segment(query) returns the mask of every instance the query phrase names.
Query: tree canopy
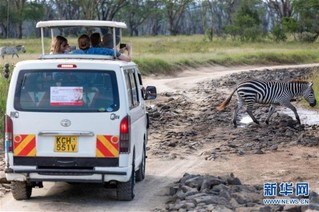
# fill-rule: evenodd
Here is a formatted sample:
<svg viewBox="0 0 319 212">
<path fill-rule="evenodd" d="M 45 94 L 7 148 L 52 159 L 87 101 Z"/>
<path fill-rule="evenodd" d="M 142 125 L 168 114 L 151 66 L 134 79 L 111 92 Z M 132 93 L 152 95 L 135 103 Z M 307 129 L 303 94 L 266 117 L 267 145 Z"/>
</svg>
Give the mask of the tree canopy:
<svg viewBox="0 0 319 212">
<path fill-rule="evenodd" d="M 253 41 L 259 39 L 268 33 L 272 34 L 275 40 L 286 40 L 288 34 L 292 34 L 294 38 L 303 41 L 312 42 L 316 40 L 319 35 L 319 23 L 318 25 L 319 4 L 319 0 L 309 0 L 305 1 L 301 0 L 49 0 L 0 0 L 0 38 L 20 38 L 39 35 L 34 26 L 37 21 L 43 20 L 68 19 L 110 20 L 127 22 L 128 28 L 128 35 L 133 36 L 158 35 L 205 34 L 209 40 L 213 40 L 213 36 L 232 36 L 233 39 L 239 39 L 245 41 Z"/>
</svg>

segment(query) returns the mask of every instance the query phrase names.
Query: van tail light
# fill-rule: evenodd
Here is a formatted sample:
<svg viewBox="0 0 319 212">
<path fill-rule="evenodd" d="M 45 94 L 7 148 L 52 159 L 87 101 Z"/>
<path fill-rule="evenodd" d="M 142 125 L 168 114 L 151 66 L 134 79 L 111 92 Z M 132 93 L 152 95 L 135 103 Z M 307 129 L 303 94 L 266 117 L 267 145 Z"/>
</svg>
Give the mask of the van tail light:
<svg viewBox="0 0 319 212">
<path fill-rule="evenodd" d="M 120 127 L 120 153 L 129 153 L 130 151 L 130 120 L 128 115 L 121 120 Z"/>
<path fill-rule="evenodd" d="M 10 117 L 6 115 L 5 118 L 5 130 L 4 134 L 5 136 L 5 140 L 6 152 L 12 152 L 13 150 L 13 126 L 12 119 Z"/>
</svg>

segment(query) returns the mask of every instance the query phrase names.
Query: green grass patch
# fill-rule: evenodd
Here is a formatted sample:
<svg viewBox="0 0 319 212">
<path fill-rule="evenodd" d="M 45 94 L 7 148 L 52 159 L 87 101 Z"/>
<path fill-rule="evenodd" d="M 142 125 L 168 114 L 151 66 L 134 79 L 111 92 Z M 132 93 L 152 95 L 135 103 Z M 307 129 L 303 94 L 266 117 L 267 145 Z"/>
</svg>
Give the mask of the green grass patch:
<svg viewBox="0 0 319 212">
<path fill-rule="evenodd" d="M 301 43 L 296 41 L 282 42 L 276 43 L 269 40 L 265 40 L 261 42 L 248 43 L 229 39 L 220 38 L 216 38 L 211 42 L 207 41 L 203 35 L 194 35 L 190 36 L 167 36 L 145 37 L 123 37 L 123 43 L 131 42 L 133 46 L 133 59 L 139 66 L 143 75 L 158 73 L 156 74 L 173 74 L 185 66 L 190 67 L 198 67 L 202 65 L 212 64 L 212 63 L 226 66 L 233 65 L 268 65 L 291 64 L 314 63 L 319 62 L 319 42 L 311 43 Z M 21 44 L 26 47 L 27 53 L 25 54 L 20 53 L 20 58 L 12 58 L 7 54 L 1 64 L 7 62 L 14 64 L 21 60 L 30 59 L 34 59 L 40 56 L 41 50 L 40 39 L 0 39 L 0 46 L 14 46 Z M 45 49 L 47 53 L 50 48 L 51 39 L 45 38 Z M 77 38 L 68 38 L 70 46 L 77 46 Z"/>
</svg>

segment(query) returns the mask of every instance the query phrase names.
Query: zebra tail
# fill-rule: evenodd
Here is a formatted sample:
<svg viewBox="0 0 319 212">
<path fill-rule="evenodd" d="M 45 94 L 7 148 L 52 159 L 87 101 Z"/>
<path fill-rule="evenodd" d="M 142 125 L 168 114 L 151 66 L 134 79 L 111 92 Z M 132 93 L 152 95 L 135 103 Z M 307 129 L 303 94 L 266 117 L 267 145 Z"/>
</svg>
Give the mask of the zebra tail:
<svg viewBox="0 0 319 212">
<path fill-rule="evenodd" d="M 237 88 L 235 89 L 234 90 L 226 100 L 225 100 L 218 106 L 215 108 L 219 111 L 223 111 L 225 108 L 230 102 L 234 93 L 237 91 Z"/>
</svg>

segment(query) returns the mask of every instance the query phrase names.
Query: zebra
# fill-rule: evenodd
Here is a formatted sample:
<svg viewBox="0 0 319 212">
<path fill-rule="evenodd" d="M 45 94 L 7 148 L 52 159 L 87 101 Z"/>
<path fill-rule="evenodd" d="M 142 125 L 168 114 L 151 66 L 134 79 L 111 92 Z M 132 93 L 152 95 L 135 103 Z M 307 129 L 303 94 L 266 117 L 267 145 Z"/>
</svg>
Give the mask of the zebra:
<svg viewBox="0 0 319 212">
<path fill-rule="evenodd" d="M 253 104 L 256 103 L 267 104 L 271 104 L 269 110 L 268 115 L 265 122 L 268 126 L 270 117 L 274 113 L 276 105 L 281 105 L 285 106 L 293 111 L 298 124 L 300 124 L 300 120 L 299 116 L 295 107 L 290 103 L 294 97 L 303 96 L 307 101 L 312 108 L 316 105 L 316 98 L 312 87 L 314 83 L 300 80 L 295 80 L 287 82 L 269 81 L 253 80 L 249 80 L 239 84 L 237 87 L 226 100 L 219 105 L 216 109 L 220 111 L 224 110 L 229 103 L 234 93 L 237 92 L 237 98 L 238 96 L 237 104 L 235 107 L 233 117 L 233 124 L 236 129 L 237 125 L 236 120 L 237 115 L 243 104 L 247 105 L 246 111 L 248 114 L 256 124 L 260 124 L 259 123 L 252 113 Z"/>
<path fill-rule="evenodd" d="M 21 51 L 24 53 L 26 52 L 26 50 L 24 46 L 22 45 L 18 45 L 15 47 L 0 47 L 0 54 L 3 59 L 4 59 L 4 55 L 9 54 L 7 55 L 12 55 L 12 59 L 14 56 L 15 55 L 19 58 L 18 52 Z"/>
</svg>

